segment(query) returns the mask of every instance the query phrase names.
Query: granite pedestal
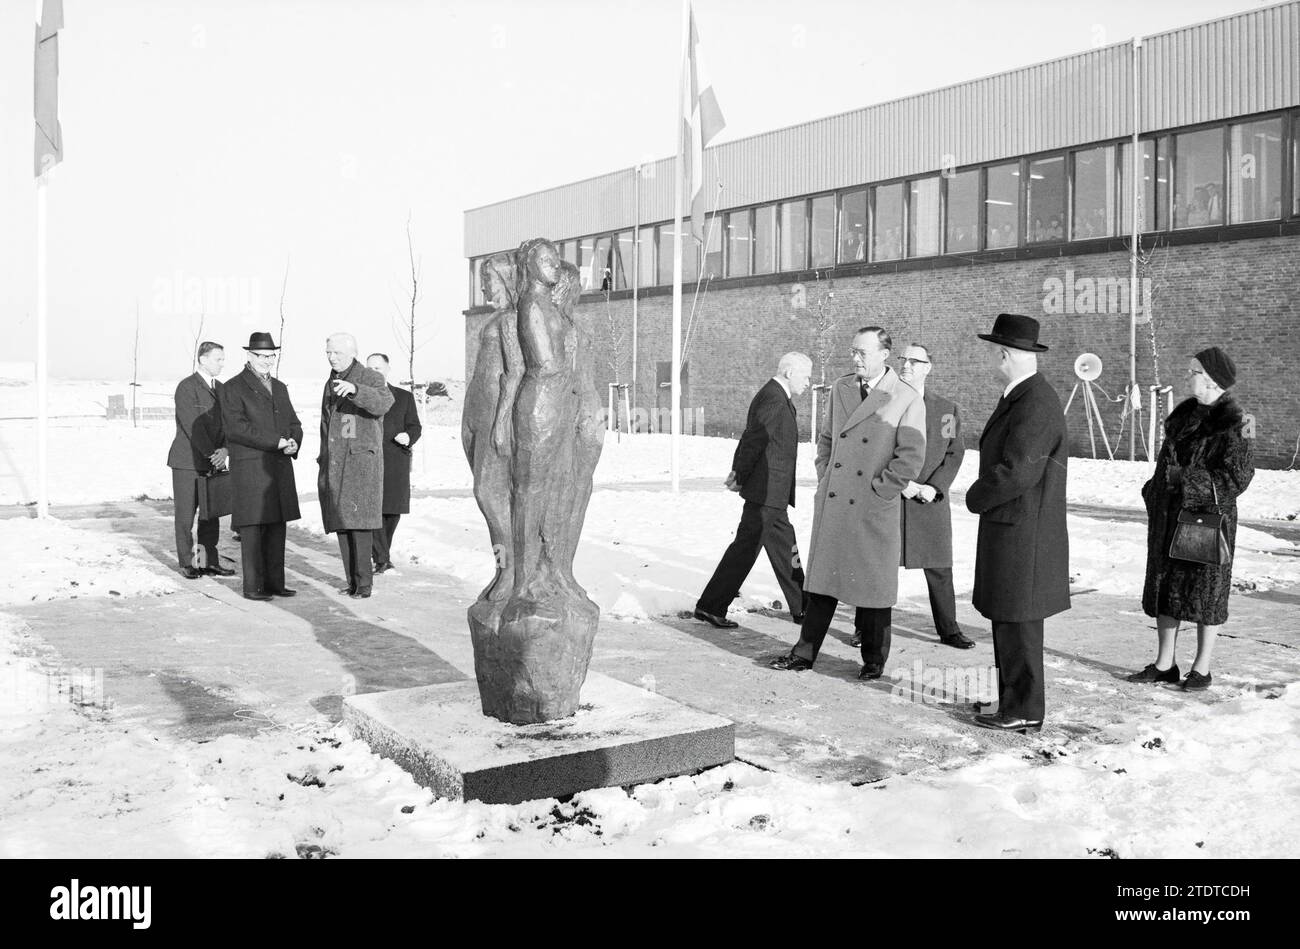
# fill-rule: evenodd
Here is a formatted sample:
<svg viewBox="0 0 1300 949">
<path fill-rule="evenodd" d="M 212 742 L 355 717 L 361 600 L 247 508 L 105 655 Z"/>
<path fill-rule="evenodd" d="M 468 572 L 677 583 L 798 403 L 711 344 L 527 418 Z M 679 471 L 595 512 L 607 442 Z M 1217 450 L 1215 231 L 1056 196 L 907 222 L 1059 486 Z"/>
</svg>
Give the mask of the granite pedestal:
<svg viewBox="0 0 1300 949">
<path fill-rule="evenodd" d="M 374 752 L 392 760 L 440 797 L 498 804 L 568 795 L 592 788 L 640 784 L 731 762 L 734 757 L 734 724 L 727 719 L 692 709 L 663 696 L 591 672 L 583 685 L 579 710 L 570 718 L 530 725 L 512 725 L 484 715 L 475 680 L 345 697 L 342 720 L 353 736 L 367 743 Z"/>
</svg>

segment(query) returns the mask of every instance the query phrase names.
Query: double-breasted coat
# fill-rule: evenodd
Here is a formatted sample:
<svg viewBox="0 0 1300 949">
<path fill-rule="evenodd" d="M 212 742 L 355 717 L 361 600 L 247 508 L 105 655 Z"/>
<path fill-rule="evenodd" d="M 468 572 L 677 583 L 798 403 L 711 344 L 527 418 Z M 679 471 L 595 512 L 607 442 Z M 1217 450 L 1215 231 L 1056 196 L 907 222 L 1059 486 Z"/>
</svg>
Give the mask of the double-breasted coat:
<svg viewBox="0 0 1300 949">
<path fill-rule="evenodd" d="M 383 417 L 394 403 L 394 398 L 382 375 L 354 360 L 343 372 L 331 372 L 323 391 L 321 417 L 318 492 L 324 530 L 328 533 L 343 530 L 372 530 L 381 528 L 384 478 Z M 356 386 L 356 392 L 343 396 L 334 396 L 333 383 L 340 379 Z"/>
<path fill-rule="evenodd" d="M 972 604 L 986 619 L 1005 623 L 1037 621 L 1070 608 L 1066 486 L 1068 442 L 1061 402 L 1055 390 L 1040 373 L 1019 383 L 997 403 L 980 438 L 980 475 L 965 494 L 969 511 L 980 515 Z"/>
<path fill-rule="evenodd" d="M 893 606 L 896 600 L 901 541 L 899 503 L 901 490 L 920 473 L 925 455 L 926 409 L 921 395 L 901 380 L 892 369 L 887 369 L 877 386 L 862 401 L 857 377 L 853 373 L 837 379 L 830 389 L 828 410 L 819 431 L 816 465 L 819 481 L 814 503 L 814 517 L 804 587 L 807 592 L 828 595 L 850 605 L 876 608 Z"/>
<path fill-rule="evenodd" d="M 410 493 L 410 475 L 412 448 L 421 436 L 422 429 L 415 400 L 412 393 L 389 384 L 388 388 L 394 399 L 393 405 L 385 414 L 383 420 L 383 490 L 382 513 L 386 515 L 409 513 Z M 403 432 L 410 438 L 409 445 L 405 447 L 394 441 L 395 436 Z"/>
<path fill-rule="evenodd" d="M 174 396 L 176 432 L 170 448 L 167 463 L 170 468 L 205 473 L 212 469 L 208 457 L 225 444 L 220 404 L 221 382 L 216 380 L 210 388 L 202 374 L 196 372 L 180 381 Z"/>
<path fill-rule="evenodd" d="M 301 446 L 303 431 L 284 384 L 272 376 L 269 391 L 251 368 L 247 368 L 224 385 L 221 394 L 222 421 L 229 455 L 233 500 L 232 527 L 291 521 L 300 517 L 293 466 L 297 453 L 288 457 L 277 447 L 281 438 L 289 438 Z"/>
<path fill-rule="evenodd" d="M 919 497 L 901 499 L 902 566 L 906 568 L 932 568 L 951 567 L 953 563 L 951 513 L 948 493 L 963 461 L 965 450 L 958 407 L 951 400 L 927 390 L 924 394 L 926 417 L 926 437 L 925 458 L 919 476 L 913 480 L 920 484 L 932 486 L 937 491 L 934 500 L 923 503 Z"/>
<path fill-rule="evenodd" d="M 1143 610 L 1148 616 L 1166 615 L 1182 620 L 1216 626 L 1227 621 L 1232 569 L 1231 558 L 1223 565 L 1206 565 L 1170 558 L 1168 552 L 1178 512 L 1185 507 L 1193 512 L 1222 512 L 1230 552 L 1234 550 L 1237 521 L 1237 497 L 1246 490 L 1254 475 L 1251 440 L 1243 435 L 1243 413 L 1236 401 L 1226 394 L 1208 406 L 1202 407 L 1195 399 L 1188 399 L 1175 408 L 1165 423 L 1165 437 L 1153 477 L 1141 488 L 1148 515 L 1148 553 L 1143 596 Z M 1182 476 L 1171 486 L 1169 470 L 1176 465 Z"/>
</svg>

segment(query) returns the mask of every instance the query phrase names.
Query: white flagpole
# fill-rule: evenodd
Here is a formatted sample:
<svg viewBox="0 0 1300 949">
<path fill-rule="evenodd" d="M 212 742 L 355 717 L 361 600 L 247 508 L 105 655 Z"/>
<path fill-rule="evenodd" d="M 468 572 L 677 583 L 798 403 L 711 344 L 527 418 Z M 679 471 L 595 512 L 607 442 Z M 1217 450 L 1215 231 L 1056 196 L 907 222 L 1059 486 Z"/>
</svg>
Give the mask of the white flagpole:
<svg viewBox="0 0 1300 949">
<path fill-rule="evenodd" d="M 680 487 L 681 394 L 680 387 L 681 361 L 683 206 L 685 159 L 684 123 L 687 115 L 686 82 L 689 33 L 690 0 L 682 0 L 682 55 L 679 64 L 679 94 L 676 119 L 677 123 L 677 158 L 675 180 L 673 283 L 672 298 L 670 464 L 672 492 L 677 493 Z"/>
<path fill-rule="evenodd" d="M 1130 362 L 1129 366 L 1128 409 L 1130 414 L 1129 461 L 1136 461 L 1136 418 L 1135 401 L 1140 408 L 1140 392 L 1137 388 L 1136 375 L 1136 328 L 1138 299 L 1138 256 L 1140 236 L 1140 215 L 1139 203 L 1142 192 L 1141 181 L 1144 166 L 1140 150 L 1140 110 L 1138 56 L 1142 41 L 1140 37 L 1134 37 L 1132 45 L 1132 106 L 1133 110 L 1132 165 L 1132 229 L 1130 266 L 1129 331 Z"/>
<path fill-rule="evenodd" d="M 36 283 L 37 335 L 36 377 L 37 399 L 37 518 L 49 518 L 48 473 L 48 424 L 47 257 L 47 174 L 42 174 L 37 180 L 36 215 Z"/>
</svg>

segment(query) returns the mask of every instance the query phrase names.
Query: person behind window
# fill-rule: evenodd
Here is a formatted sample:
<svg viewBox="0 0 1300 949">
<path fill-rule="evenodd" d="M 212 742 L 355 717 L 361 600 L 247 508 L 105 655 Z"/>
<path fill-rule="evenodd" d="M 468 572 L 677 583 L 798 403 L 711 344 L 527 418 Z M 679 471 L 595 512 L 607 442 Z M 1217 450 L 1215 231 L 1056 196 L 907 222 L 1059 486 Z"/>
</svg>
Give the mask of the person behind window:
<svg viewBox="0 0 1300 949">
<path fill-rule="evenodd" d="M 1223 224 L 1223 217 L 1222 200 L 1218 184 L 1211 182 L 1205 186 L 1208 223 L 1213 224 Z"/>
<path fill-rule="evenodd" d="M 1196 187 L 1193 193 L 1193 200 L 1187 215 L 1187 223 L 1189 227 L 1202 227 L 1210 223 L 1207 201 L 1207 193 L 1205 187 Z"/>
</svg>

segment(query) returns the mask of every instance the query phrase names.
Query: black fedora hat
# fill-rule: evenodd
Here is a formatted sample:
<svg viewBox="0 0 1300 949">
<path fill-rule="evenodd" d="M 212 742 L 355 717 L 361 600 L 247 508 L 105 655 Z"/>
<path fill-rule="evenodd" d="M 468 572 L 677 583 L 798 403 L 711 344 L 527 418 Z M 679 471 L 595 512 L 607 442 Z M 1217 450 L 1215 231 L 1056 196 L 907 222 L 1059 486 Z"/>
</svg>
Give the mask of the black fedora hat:
<svg viewBox="0 0 1300 949">
<path fill-rule="evenodd" d="M 1039 325 L 1037 320 L 1023 315 L 1002 313 L 997 316 L 991 334 L 977 334 L 978 338 L 1012 348 L 1033 352 L 1048 352 L 1048 346 L 1038 343 Z"/>
<path fill-rule="evenodd" d="M 243 348 L 247 351 L 254 352 L 275 351 L 281 347 L 276 346 L 270 333 L 268 332 L 253 332 L 250 337 L 249 344 Z"/>
</svg>

